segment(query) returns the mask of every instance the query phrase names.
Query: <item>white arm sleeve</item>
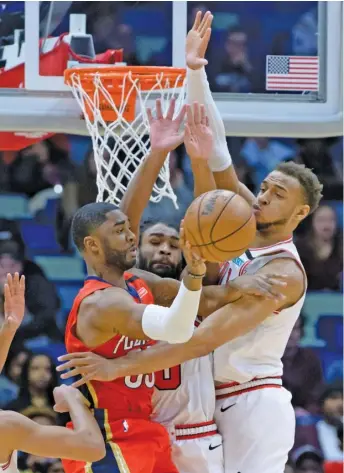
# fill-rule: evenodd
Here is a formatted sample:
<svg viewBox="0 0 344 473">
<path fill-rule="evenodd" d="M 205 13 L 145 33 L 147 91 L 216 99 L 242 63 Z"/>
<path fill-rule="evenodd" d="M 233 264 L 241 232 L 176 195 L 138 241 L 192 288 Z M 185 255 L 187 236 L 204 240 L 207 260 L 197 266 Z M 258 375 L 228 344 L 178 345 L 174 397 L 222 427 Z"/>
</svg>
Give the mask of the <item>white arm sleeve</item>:
<svg viewBox="0 0 344 473">
<path fill-rule="evenodd" d="M 202 68 L 195 70 L 187 69 L 187 102 L 191 104 L 196 101 L 204 105 L 209 120 L 209 124 L 214 136 L 214 144 L 213 153 L 209 161 L 209 165 L 212 171 L 219 172 L 224 170 L 231 166 L 232 160 L 227 145 L 224 125 L 220 114 L 211 93 L 204 66 Z"/>
<path fill-rule="evenodd" d="M 161 306 L 152 304 L 147 306 L 142 317 L 142 329 L 147 336 L 154 340 L 166 341 L 172 344 L 187 342 L 192 336 L 194 329 L 195 320 L 198 313 L 201 291 L 189 291 L 181 281 L 181 283 L 178 293 L 170 308 L 166 308 Z"/>
</svg>

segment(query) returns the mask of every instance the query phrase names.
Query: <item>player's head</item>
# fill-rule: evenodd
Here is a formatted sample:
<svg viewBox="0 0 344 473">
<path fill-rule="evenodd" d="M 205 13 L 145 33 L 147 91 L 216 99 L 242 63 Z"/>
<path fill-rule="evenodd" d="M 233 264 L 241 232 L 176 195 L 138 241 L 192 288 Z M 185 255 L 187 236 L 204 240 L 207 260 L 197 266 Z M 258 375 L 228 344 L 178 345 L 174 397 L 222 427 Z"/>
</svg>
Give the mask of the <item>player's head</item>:
<svg viewBox="0 0 344 473">
<path fill-rule="evenodd" d="M 257 197 L 257 202 L 254 206 L 254 210 L 257 223 L 257 229 L 262 232 L 280 231 L 287 229 L 291 232 L 299 225 L 299 223 L 316 210 L 322 197 L 322 191 L 323 187 L 316 176 L 311 169 L 299 164 L 292 162 L 282 163 L 264 179 Z"/>
<path fill-rule="evenodd" d="M 114 267 L 124 271 L 134 266 L 136 261 L 136 238 L 130 228 L 129 218 L 113 204 L 100 202 L 88 204 L 78 209 L 73 218 L 72 225 L 72 236 L 75 244 L 84 257 L 87 263 L 93 267 L 101 265 L 109 267 Z"/>
<path fill-rule="evenodd" d="M 142 225 L 138 256 L 138 268 L 149 271 L 163 277 L 178 279 L 182 270 L 183 260 L 181 251 L 179 247 L 179 231 L 172 225 L 166 224 L 162 222 L 147 222 Z"/>
</svg>

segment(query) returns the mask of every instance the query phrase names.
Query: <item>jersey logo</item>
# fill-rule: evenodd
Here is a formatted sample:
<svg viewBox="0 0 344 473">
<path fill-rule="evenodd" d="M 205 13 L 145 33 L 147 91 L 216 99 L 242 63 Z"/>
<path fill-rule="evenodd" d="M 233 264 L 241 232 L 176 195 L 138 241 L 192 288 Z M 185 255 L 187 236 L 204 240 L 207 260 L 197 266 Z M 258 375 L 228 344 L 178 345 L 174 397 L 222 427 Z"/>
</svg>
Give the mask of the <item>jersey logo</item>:
<svg viewBox="0 0 344 473">
<path fill-rule="evenodd" d="M 209 445 L 209 450 L 211 451 L 222 446 L 222 442 L 221 444 L 219 444 L 215 446 Z"/>
<path fill-rule="evenodd" d="M 128 432 L 129 428 L 129 426 L 126 420 L 124 420 L 123 423 L 123 428 L 125 433 Z"/>
<path fill-rule="evenodd" d="M 140 298 L 141 299 L 143 299 L 148 293 L 147 289 L 144 287 L 142 287 L 137 291 Z"/>
<path fill-rule="evenodd" d="M 222 406 L 220 410 L 222 411 L 220 412 L 224 412 L 226 411 L 232 407 L 236 405 L 236 403 L 231 405 L 230 405 L 224 408 Z"/>
<path fill-rule="evenodd" d="M 238 258 L 234 258 L 232 261 L 235 265 L 240 267 L 241 266 L 245 263 L 244 262 L 241 258 L 237 257 Z"/>
</svg>

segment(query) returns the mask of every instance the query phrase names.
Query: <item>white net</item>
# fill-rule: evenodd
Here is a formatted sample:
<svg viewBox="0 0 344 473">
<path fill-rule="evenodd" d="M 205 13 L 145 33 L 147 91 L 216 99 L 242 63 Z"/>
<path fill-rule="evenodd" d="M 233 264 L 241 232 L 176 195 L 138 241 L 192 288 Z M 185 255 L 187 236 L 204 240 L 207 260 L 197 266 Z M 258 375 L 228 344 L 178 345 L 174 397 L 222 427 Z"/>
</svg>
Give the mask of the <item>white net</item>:
<svg viewBox="0 0 344 473">
<path fill-rule="evenodd" d="M 141 78 L 129 71 L 118 76 L 119 67 L 117 67 L 117 81 L 115 85 L 104 72 L 99 71 L 92 74 L 92 88 L 86 87 L 80 74 L 76 71 L 70 74 L 68 82 L 83 113 L 89 133 L 92 139 L 95 162 L 97 170 L 97 182 L 98 192 L 97 201 L 105 201 L 117 204 L 121 201 L 130 181 L 138 168 L 149 152 L 150 148 L 149 135 L 149 126 L 146 111 L 148 105 L 155 111 L 155 99 L 161 99 L 163 112 L 166 112 L 172 98 L 176 98 L 175 117 L 179 112 L 185 100 L 185 85 L 184 74 L 178 74 L 171 77 L 162 71 L 150 76 L 150 90 L 143 90 Z M 171 198 L 177 207 L 176 197 L 170 184 L 169 161 L 168 156 L 154 186 L 150 201 L 158 202 L 164 197 Z M 104 118 L 104 110 L 115 111 L 115 118 L 110 122 Z M 135 108 L 135 116 L 126 119 L 127 112 L 133 103 Z M 113 98 L 114 87 L 116 87 L 117 99 Z"/>
</svg>

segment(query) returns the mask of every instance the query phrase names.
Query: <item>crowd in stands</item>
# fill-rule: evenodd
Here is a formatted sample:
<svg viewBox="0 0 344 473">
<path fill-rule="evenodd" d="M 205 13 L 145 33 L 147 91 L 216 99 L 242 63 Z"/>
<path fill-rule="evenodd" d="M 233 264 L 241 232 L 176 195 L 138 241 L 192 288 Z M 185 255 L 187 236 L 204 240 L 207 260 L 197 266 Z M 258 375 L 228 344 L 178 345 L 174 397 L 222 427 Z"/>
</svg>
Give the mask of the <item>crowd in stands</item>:
<svg viewBox="0 0 344 473">
<path fill-rule="evenodd" d="M 52 425 L 59 422 L 53 409 L 52 389 L 59 383 L 55 369 L 56 357 L 64 352 L 63 337 L 64 325 L 73 297 L 82 283 L 84 267 L 71 242 L 69 232 L 71 219 L 77 208 L 95 200 L 97 195 L 96 171 L 90 139 L 56 135 L 50 139 L 19 152 L 0 152 L 0 323 L 2 318 L 3 298 L 2 292 L 7 272 L 20 272 L 26 276 L 26 316 L 15 340 L 3 374 L 0 378 L 0 408 L 13 409 L 44 425 Z M 220 92 L 263 92 L 265 87 L 265 54 L 289 54 L 312 55 L 317 54 L 317 2 L 307 2 L 258 2 L 189 2 L 188 13 L 190 19 L 194 17 L 194 11 L 210 7 L 215 14 L 213 37 L 210 47 L 211 60 L 208 71 L 212 90 Z M 263 177 L 282 161 L 294 160 L 313 168 L 324 185 L 324 202 L 296 234 L 296 243 L 308 276 L 308 290 L 334 295 L 342 293 L 343 255 L 342 250 L 343 138 L 305 140 L 230 137 L 228 143 L 239 178 L 255 193 Z M 335 349 L 331 353 L 331 364 L 337 367 L 331 377 L 319 350 L 302 344 L 309 315 L 302 314 L 291 335 L 283 358 L 285 387 L 292 392 L 296 418 L 295 444 L 284 473 L 340 473 L 343 468 L 343 392 L 342 333 L 342 320 L 335 327 Z M 88 30 L 94 37 L 97 52 L 112 48 L 125 47 L 125 60 L 131 64 L 170 64 L 172 52 L 171 41 L 171 2 L 72 2 L 72 12 L 88 13 Z M 149 203 L 143 219 L 160 219 L 178 225 L 193 197 L 193 182 L 191 169 L 184 148 L 180 147 L 170 155 L 170 177 L 173 189 L 178 198 L 178 210 L 167 197 L 158 204 Z M 20 455 L 19 470 L 26 473 L 64 473 L 60 460 L 39 458 L 31 455 Z M 326 331 L 329 325 L 326 320 L 318 329 Z M 61 33 L 69 26 L 60 22 Z"/>
</svg>

